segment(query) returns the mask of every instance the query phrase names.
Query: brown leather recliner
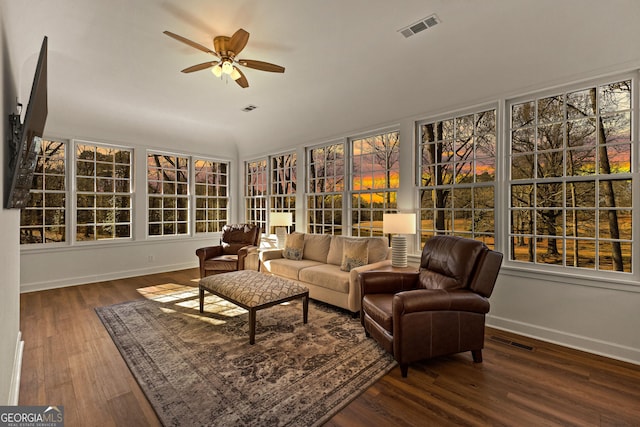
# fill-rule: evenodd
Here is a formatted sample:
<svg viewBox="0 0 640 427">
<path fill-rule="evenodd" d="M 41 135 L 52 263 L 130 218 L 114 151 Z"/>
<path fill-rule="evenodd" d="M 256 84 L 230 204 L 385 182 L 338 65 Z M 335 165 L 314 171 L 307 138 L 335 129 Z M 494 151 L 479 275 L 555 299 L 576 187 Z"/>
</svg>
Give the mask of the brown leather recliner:
<svg viewBox="0 0 640 427">
<path fill-rule="evenodd" d="M 473 362 L 482 362 L 482 350 L 484 343 L 485 315 L 490 308 L 488 299 L 492 293 L 502 261 L 503 255 L 487 248 L 482 242 L 454 236 L 434 236 L 424 243 L 419 272 L 370 271 L 359 273 L 362 299 L 361 320 L 367 335 L 374 338 L 385 350 L 393 355 L 400 365 L 402 377 L 406 377 L 410 363 L 434 357 L 468 351 L 472 351 Z"/>
<path fill-rule="evenodd" d="M 230 224 L 223 226 L 220 245 L 205 247 L 197 249 L 196 254 L 199 258 L 200 273 L 200 277 L 203 278 L 209 275 L 222 273 L 244 269 L 244 262 L 247 255 L 251 250 L 256 250 L 260 236 L 260 228 L 255 225 L 247 224 Z"/>
</svg>

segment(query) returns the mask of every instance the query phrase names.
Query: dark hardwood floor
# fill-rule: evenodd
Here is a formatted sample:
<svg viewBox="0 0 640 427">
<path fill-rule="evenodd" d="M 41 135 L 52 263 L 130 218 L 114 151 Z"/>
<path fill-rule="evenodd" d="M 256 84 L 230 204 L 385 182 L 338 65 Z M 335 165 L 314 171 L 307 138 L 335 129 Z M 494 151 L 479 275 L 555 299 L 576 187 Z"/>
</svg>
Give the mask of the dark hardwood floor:
<svg viewBox="0 0 640 427">
<path fill-rule="evenodd" d="M 487 329 L 483 364 L 472 363 L 470 354 L 460 354 L 411 365 L 407 379 L 401 378 L 399 368 L 393 370 L 330 420 L 327 426 L 434 426 L 444 425 L 569 426 L 640 426 L 640 366 L 617 361 L 495 330 Z M 66 426 L 156 426 L 159 421 L 94 311 L 95 307 L 143 298 L 144 288 L 153 287 L 197 286 L 198 270 L 181 271 L 31 293 L 21 295 L 21 329 L 25 343 L 19 405 L 64 405 Z"/>
</svg>

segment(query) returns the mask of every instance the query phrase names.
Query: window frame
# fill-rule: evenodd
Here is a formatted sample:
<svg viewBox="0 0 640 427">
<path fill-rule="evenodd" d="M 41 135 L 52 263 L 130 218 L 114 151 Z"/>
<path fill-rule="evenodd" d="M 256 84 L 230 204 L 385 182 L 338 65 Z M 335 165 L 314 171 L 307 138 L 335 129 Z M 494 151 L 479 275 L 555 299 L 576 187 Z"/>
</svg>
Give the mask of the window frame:
<svg viewBox="0 0 640 427">
<path fill-rule="evenodd" d="M 269 197 L 270 188 L 269 183 L 269 156 L 244 161 L 244 165 L 243 169 L 245 178 L 243 188 L 244 209 L 245 221 L 259 226 L 262 233 L 268 234 L 267 229 L 268 225 Z M 249 181 L 252 176 L 258 177 L 264 174 L 264 182 L 257 183 L 253 184 L 256 188 L 264 186 L 264 192 L 259 194 L 251 194 Z M 249 165 L 254 163 L 264 163 L 264 168 L 256 167 L 256 172 L 252 174 L 249 170 Z"/>
<path fill-rule="evenodd" d="M 500 186 L 500 170 L 502 166 L 499 156 L 500 148 L 500 122 L 501 111 L 497 103 L 490 103 L 451 112 L 423 119 L 415 122 L 416 142 L 415 146 L 416 208 L 418 219 L 415 242 L 417 248 L 422 248 L 428 238 L 438 234 L 456 235 L 479 240 L 486 244 L 492 249 L 500 246 L 499 231 L 499 212 L 496 208 Z M 452 154 L 450 161 L 442 162 L 423 163 L 423 147 L 429 145 L 424 142 L 422 127 L 426 125 L 452 121 L 451 137 L 452 149 L 458 149 L 455 124 L 458 119 L 462 119 L 473 116 L 473 128 L 471 133 L 465 136 L 473 140 L 470 153 L 461 158 Z M 436 207 L 430 208 L 432 215 L 426 215 L 421 200 L 423 191 L 437 191 L 438 188 L 452 192 L 469 190 L 471 206 L 463 209 L 455 204 L 455 196 L 452 196 L 448 207 Z M 477 137 L 486 136 L 492 135 L 494 140 L 493 151 L 493 180 L 478 180 L 478 160 L 482 162 L 491 159 L 490 155 L 478 155 Z M 423 167 L 431 165 L 441 167 L 451 166 L 453 169 L 451 173 L 452 181 L 447 183 L 436 183 L 428 185 L 423 184 Z M 480 212 L 482 216 L 488 212 L 493 210 L 493 231 L 476 231 L 475 226 L 476 211 Z M 485 132 L 477 134 L 477 123 L 476 116 L 490 112 L 494 114 L 493 133 Z M 493 189 L 493 206 L 481 206 L 476 208 L 476 189 Z M 456 213 L 462 213 L 471 211 L 472 221 L 472 230 L 457 230 L 455 223 Z M 472 178 L 471 182 L 462 183 L 456 182 L 458 178 L 458 172 L 455 166 L 471 163 L 471 171 L 467 176 Z M 435 227 L 435 212 L 442 212 L 443 216 L 448 216 L 452 226 L 440 230 Z M 432 229 L 423 229 L 423 216 L 432 216 L 434 223 Z"/>
<path fill-rule="evenodd" d="M 306 227 L 307 233 L 329 232 L 336 235 L 342 235 L 348 226 L 345 222 L 345 201 L 347 184 L 346 180 L 348 164 L 347 145 L 346 140 L 341 139 L 314 146 L 305 147 L 306 173 L 306 177 L 304 199 L 306 210 Z M 311 178 L 312 174 L 311 169 L 312 165 L 316 163 L 312 161 L 313 150 L 324 150 L 324 154 L 323 161 L 325 165 L 330 161 L 333 172 L 330 176 L 334 181 L 332 185 L 333 191 L 318 191 L 317 184 L 312 186 Z M 327 196 L 331 198 L 331 223 L 324 221 L 326 209 L 325 210 Z M 323 220 L 321 224 L 311 220 L 312 214 L 321 212 Z M 329 160 L 325 151 L 331 147 L 335 147 L 338 149 Z M 341 220 L 340 224 L 336 224 L 334 220 L 338 212 Z M 342 175 L 334 173 L 340 169 L 340 161 L 342 164 Z M 322 197 L 321 206 L 317 206 L 318 197 Z M 325 172 L 322 178 L 325 179 L 329 176 Z M 323 182 L 323 189 L 320 190 L 326 190 L 326 186 Z M 323 171 L 327 170 L 323 166 Z M 335 207 L 337 203 L 340 207 Z M 337 154 L 341 154 L 340 158 Z M 320 178 L 319 176 L 313 179 Z"/>
<path fill-rule="evenodd" d="M 134 234 L 134 210 L 135 166 L 135 149 L 131 147 L 97 142 L 85 140 L 73 140 L 73 158 L 68 161 L 73 163 L 71 169 L 72 173 L 72 201 L 71 199 L 73 217 L 71 219 L 71 223 L 73 240 L 72 245 L 102 244 L 106 242 L 116 242 L 129 241 L 133 240 Z M 116 197 L 121 196 L 129 197 L 129 221 L 124 223 L 129 225 L 129 237 L 116 237 L 100 239 L 96 238 L 84 240 L 78 240 L 78 197 L 82 195 L 93 195 L 97 198 L 101 194 L 112 194 Z M 126 151 L 129 152 L 129 165 L 128 192 L 117 192 L 114 185 L 114 192 L 98 192 L 94 185 L 94 191 L 78 190 L 78 178 L 89 178 L 89 175 L 78 175 L 78 163 L 77 150 L 80 145 L 93 146 L 96 150 L 96 157 L 98 148 L 103 148 Z M 97 217 L 97 211 L 107 209 L 99 209 L 94 204 L 94 221 L 93 225 L 97 228 L 98 224 Z M 93 177 L 97 183 L 99 177 L 95 169 Z M 97 158 L 93 158 L 93 164 L 109 162 L 98 162 Z M 114 157 L 113 165 L 122 164 L 116 162 Z M 117 227 L 118 223 L 114 222 L 113 226 Z M 88 208 L 80 210 L 90 210 Z M 117 180 L 114 177 L 110 179 Z"/>
<path fill-rule="evenodd" d="M 231 204 L 230 185 L 231 165 L 228 160 L 222 160 L 204 156 L 191 156 L 192 182 L 192 189 L 190 190 L 193 196 L 192 204 L 193 208 L 193 212 L 191 216 L 193 217 L 192 232 L 193 236 L 205 236 L 214 233 L 220 233 L 224 225 L 229 223 Z M 196 167 L 197 161 L 210 162 L 219 165 L 226 165 L 226 173 L 221 172 L 216 175 L 227 177 L 225 179 L 226 183 L 215 185 L 217 195 L 213 196 L 208 194 L 204 196 L 198 194 L 198 185 L 203 185 L 197 181 L 197 176 L 198 172 Z M 216 204 L 219 204 L 220 200 L 225 200 L 226 206 L 224 209 L 224 218 L 219 218 L 214 220 L 208 218 L 209 212 L 212 208 L 208 206 L 211 199 L 216 200 Z M 204 213 L 207 217 L 204 221 L 207 231 L 202 232 L 198 232 L 198 223 L 203 221 L 198 219 L 198 203 L 201 198 L 205 198 L 207 206 Z M 210 222 L 217 223 L 217 229 L 210 231 L 209 226 Z M 220 187 L 225 188 L 226 196 L 220 196 Z M 207 185 L 207 193 L 208 193 L 209 185 Z M 216 209 L 221 210 L 218 206 Z"/>
<path fill-rule="evenodd" d="M 384 236 L 382 224 L 383 213 L 398 213 L 397 203 L 398 193 L 400 189 L 400 150 L 401 138 L 399 126 L 395 126 L 376 130 L 348 137 L 346 144 L 349 162 L 346 168 L 351 179 L 346 181 L 345 191 L 350 215 L 347 215 L 348 224 L 343 224 L 349 231 L 348 235 L 356 237 L 361 236 Z M 371 176 L 367 173 L 359 175 L 361 186 L 370 176 L 373 185 L 375 176 L 374 167 L 374 154 L 369 153 L 361 154 L 355 154 L 354 143 L 387 135 L 396 133 L 396 152 L 397 157 L 395 161 L 398 165 L 397 170 L 397 187 L 387 186 L 393 179 L 390 175 L 386 186 L 370 189 L 355 189 L 354 184 L 357 173 L 355 165 L 356 158 L 364 159 L 368 156 L 372 157 L 371 168 Z M 374 194 L 383 193 L 383 206 L 374 209 L 372 201 L 368 209 L 357 209 L 354 205 L 355 198 L 369 198 L 373 201 Z M 367 227 L 355 225 L 354 216 L 362 212 L 368 211 L 371 225 Z M 392 173 L 396 169 L 390 169 L 385 164 L 384 169 L 385 173 Z M 389 153 L 385 150 L 385 161 L 388 162 Z M 379 222 L 379 227 L 373 224 Z M 387 201 L 386 194 L 390 194 Z"/>
<path fill-rule="evenodd" d="M 292 232 L 296 230 L 296 203 L 297 181 L 297 154 L 295 150 L 268 156 L 268 197 L 269 201 L 267 207 L 268 207 L 267 218 L 268 220 L 270 212 L 287 212 L 291 213 L 292 219 L 292 225 L 288 227 L 288 231 Z M 285 184 L 285 192 L 281 194 L 279 184 Z M 264 233 L 270 234 L 272 226 L 268 226 Z M 288 192 L 290 188 L 294 189 L 292 193 Z M 282 166 L 277 165 L 278 160 Z"/>
<path fill-rule="evenodd" d="M 145 155 L 145 173 L 146 171 L 145 188 L 146 201 L 145 208 L 145 238 L 151 240 L 166 238 L 188 238 L 193 236 L 192 223 L 193 223 L 191 185 L 192 156 L 181 153 L 170 152 L 159 150 L 147 149 Z M 149 190 L 149 155 L 170 156 L 185 159 L 187 169 L 186 176 L 187 182 L 182 184 L 186 187 L 187 194 L 178 195 L 178 186 L 177 175 L 175 181 L 170 181 L 167 183 L 176 183 L 176 188 L 175 193 L 170 196 L 175 196 L 176 206 L 172 208 L 177 213 L 178 210 L 186 211 L 186 220 L 179 222 L 177 218 L 172 221 L 164 221 L 164 215 L 165 209 L 164 202 L 170 195 L 165 196 L 164 191 L 155 196 Z M 183 233 L 174 232 L 165 234 L 164 230 L 165 223 L 173 223 L 177 230 L 179 224 L 186 224 L 187 230 Z M 151 209 L 160 210 L 162 217 L 162 221 L 150 221 L 150 213 Z M 151 208 L 151 197 L 157 197 L 163 200 L 160 208 Z M 162 232 L 159 234 L 150 234 L 150 228 L 152 224 L 159 224 Z M 177 203 L 179 199 L 185 199 L 187 204 L 186 208 L 180 208 Z M 164 180 L 152 180 L 163 184 Z M 180 169 L 176 166 L 176 171 Z M 164 168 L 157 168 L 161 170 Z"/>
<path fill-rule="evenodd" d="M 640 278 L 640 264 L 637 260 L 640 247 L 640 234 L 637 226 L 632 229 L 630 238 L 631 264 L 629 272 L 592 268 L 574 267 L 563 261 L 561 265 L 549 263 L 538 263 L 534 254 L 534 262 L 513 259 L 512 242 L 514 235 L 512 224 L 513 185 L 540 184 L 561 182 L 563 190 L 561 209 L 564 218 L 568 210 L 565 189 L 568 182 L 595 182 L 606 181 L 629 180 L 632 193 L 631 198 L 631 206 L 627 208 L 630 212 L 632 222 L 638 223 L 640 212 L 640 197 L 638 171 L 638 156 L 640 149 L 638 134 L 639 113 L 638 108 L 638 93 L 640 89 L 638 82 L 638 71 L 630 73 L 620 73 L 567 84 L 515 97 L 505 100 L 503 116 L 504 121 L 503 132 L 504 193 L 505 192 L 503 236 L 504 267 L 509 270 L 570 278 L 576 278 L 575 284 L 583 284 L 580 278 L 590 281 L 605 279 L 616 282 L 623 286 Z M 597 171 L 583 176 L 572 175 L 565 173 L 566 166 L 563 161 L 563 172 L 561 176 L 518 179 L 512 178 L 512 122 L 513 106 L 530 101 L 537 105 L 538 101 L 549 97 L 564 96 L 595 88 L 597 93 L 601 86 L 631 80 L 629 117 L 630 121 L 629 157 L 630 170 L 624 173 L 602 174 Z M 565 141 L 561 150 L 564 160 L 567 152 L 574 150 Z M 599 284 L 596 286 L 619 289 L 619 285 L 609 284 L 605 285 Z M 567 231 L 563 228 L 561 239 L 566 243 Z M 566 253 L 569 249 L 564 244 L 563 260 L 568 259 Z M 597 243 L 603 239 L 596 234 L 592 240 Z M 571 121 L 565 113 L 561 123 Z M 593 210 L 597 211 L 601 208 L 596 200 Z M 570 239 L 579 239 L 575 236 Z"/>
<path fill-rule="evenodd" d="M 34 182 L 31 187 L 30 192 L 30 198 L 32 193 L 40 193 L 46 196 L 47 191 L 57 194 L 63 194 L 64 198 L 64 203 L 61 208 L 64 213 L 64 232 L 62 241 L 54 242 L 46 242 L 46 237 L 43 241 L 31 243 L 22 243 L 22 230 L 36 227 L 22 226 L 23 209 L 20 209 L 19 232 L 19 243 L 21 250 L 32 250 L 40 248 L 65 247 L 71 245 L 72 231 L 72 225 L 70 222 L 69 213 L 73 212 L 71 208 L 71 199 L 73 194 L 71 188 L 71 176 L 69 162 L 69 151 L 74 148 L 73 142 L 65 139 L 51 138 L 44 137 L 42 143 L 59 143 L 63 145 L 64 149 L 64 154 L 62 159 L 64 171 L 64 176 L 63 180 L 64 190 L 48 190 L 45 188 L 35 188 L 36 178 L 40 174 L 36 172 L 34 175 Z M 42 223 L 38 225 L 43 231 L 46 227 L 45 221 L 46 205 L 37 209 L 43 211 Z M 47 175 L 43 168 L 43 180 L 45 180 Z M 29 206 L 24 209 L 31 210 L 37 210 Z M 40 163 L 41 157 L 39 152 L 37 159 Z M 53 175 L 60 176 L 58 173 Z"/>
</svg>

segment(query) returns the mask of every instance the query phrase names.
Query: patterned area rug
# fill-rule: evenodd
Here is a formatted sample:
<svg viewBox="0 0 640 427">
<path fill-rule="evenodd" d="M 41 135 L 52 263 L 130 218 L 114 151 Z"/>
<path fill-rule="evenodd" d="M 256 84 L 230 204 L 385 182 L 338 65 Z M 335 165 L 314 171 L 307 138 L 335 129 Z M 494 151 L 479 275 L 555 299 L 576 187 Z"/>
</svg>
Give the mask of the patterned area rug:
<svg viewBox="0 0 640 427">
<path fill-rule="evenodd" d="M 321 425 L 395 366 L 396 362 L 371 339 L 366 338 L 359 320 L 342 311 L 311 301 L 309 308 L 309 324 L 302 323 L 302 305 L 299 300 L 258 311 L 255 346 L 248 343 L 248 312 L 212 295 L 207 295 L 204 315 L 198 312 L 198 288 L 172 286 L 139 289 L 148 299 L 97 308 L 97 313 L 163 424 L 169 426 L 310 426 Z"/>
</svg>

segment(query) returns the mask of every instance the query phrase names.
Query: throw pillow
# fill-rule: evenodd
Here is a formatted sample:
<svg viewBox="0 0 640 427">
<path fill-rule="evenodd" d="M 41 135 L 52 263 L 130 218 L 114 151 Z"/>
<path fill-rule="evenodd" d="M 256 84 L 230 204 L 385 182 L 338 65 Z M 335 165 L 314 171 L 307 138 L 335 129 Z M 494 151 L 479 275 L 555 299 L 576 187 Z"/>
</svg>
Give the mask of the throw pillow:
<svg viewBox="0 0 640 427">
<path fill-rule="evenodd" d="M 343 244 L 343 252 L 342 261 L 340 269 L 347 272 L 356 267 L 368 264 L 368 244 L 367 240 L 363 239 L 361 240 L 345 240 Z"/>
<path fill-rule="evenodd" d="M 283 257 L 287 259 L 296 260 L 301 260 L 303 256 L 304 242 L 304 234 L 300 233 L 293 233 L 286 236 L 285 245 L 283 252 Z"/>
</svg>

